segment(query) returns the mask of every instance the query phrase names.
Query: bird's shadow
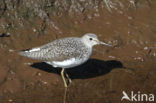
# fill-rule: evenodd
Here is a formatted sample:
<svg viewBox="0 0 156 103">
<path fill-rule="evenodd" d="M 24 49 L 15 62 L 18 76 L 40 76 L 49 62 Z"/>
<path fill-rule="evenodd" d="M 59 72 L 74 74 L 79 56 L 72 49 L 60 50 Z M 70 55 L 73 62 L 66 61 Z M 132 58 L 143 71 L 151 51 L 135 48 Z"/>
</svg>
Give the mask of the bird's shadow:
<svg viewBox="0 0 156 103">
<path fill-rule="evenodd" d="M 107 74 L 108 73 L 112 70 L 118 68 L 123 68 L 123 64 L 119 61 L 113 60 L 106 61 L 94 59 L 91 59 L 89 60 L 85 63 L 79 66 L 72 68 L 66 69 L 66 71 L 71 79 L 85 79 L 94 77 Z M 39 63 L 35 63 L 30 66 L 47 72 L 53 73 L 57 73 L 56 74 L 60 75 L 61 69 L 62 68 L 55 68 L 50 65 L 47 64 L 43 62 L 37 62 Z"/>
</svg>

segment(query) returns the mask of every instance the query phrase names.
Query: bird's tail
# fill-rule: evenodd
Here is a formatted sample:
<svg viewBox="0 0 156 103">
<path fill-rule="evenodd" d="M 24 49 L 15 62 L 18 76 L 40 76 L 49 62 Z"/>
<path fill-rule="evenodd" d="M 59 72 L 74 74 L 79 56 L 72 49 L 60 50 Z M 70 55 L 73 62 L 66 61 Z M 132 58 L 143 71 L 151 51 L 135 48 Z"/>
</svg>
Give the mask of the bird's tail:
<svg viewBox="0 0 156 103">
<path fill-rule="evenodd" d="M 20 55 L 23 56 L 30 57 L 30 53 L 29 50 L 31 49 L 26 49 L 28 50 L 23 50 L 17 53 Z"/>
<path fill-rule="evenodd" d="M 19 52 L 19 55 L 28 57 L 34 59 L 39 59 L 39 51 L 38 53 L 39 49 L 40 48 L 33 48 L 31 49 L 23 50 Z"/>
<path fill-rule="evenodd" d="M 27 56 L 28 55 L 25 51 L 21 51 L 17 53 L 22 56 Z"/>
</svg>

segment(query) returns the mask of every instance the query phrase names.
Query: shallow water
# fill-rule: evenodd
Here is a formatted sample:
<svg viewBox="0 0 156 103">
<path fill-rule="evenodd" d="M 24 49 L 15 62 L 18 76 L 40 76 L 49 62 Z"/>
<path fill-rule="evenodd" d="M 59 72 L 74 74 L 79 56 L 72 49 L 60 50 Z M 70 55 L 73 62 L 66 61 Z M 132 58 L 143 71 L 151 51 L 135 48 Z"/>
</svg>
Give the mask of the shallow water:
<svg viewBox="0 0 156 103">
<path fill-rule="evenodd" d="M 20 11 L 21 4 L 17 7 L 12 8 L 12 4 L 7 3 L 8 8 L 5 13 L 1 12 L 0 13 L 4 15 L 0 17 L 0 33 L 10 33 L 10 37 L 0 37 L 0 103 L 9 103 L 7 102 L 16 103 L 63 103 L 64 93 L 65 89 L 64 88 L 63 82 L 60 76 L 60 69 L 56 69 L 40 61 L 32 60 L 25 57 L 21 57 L 16 53 L 20 50 L 38 46 L 60 38 L 72 36 L 81 36 L 85 33 L 91 32 L 97 34 L 100 40 L 111 44 L 115 46 L 115 48 L 110 48 L 102 46 L 97 46 L 94 48 L 92 58 L 85 64 L 78 67 L 67 70 L 68 74 L 72 78 L 72 82 L 67 90 L 66 103 L 120 103 L 123 90 L 129 93 L 132 91 L 136 92 L 140 91 L 141 93 L 156 94 L 156 81 L 155 77 L 156 73 L 156 34 L 155 36 L 156 30 L 156 4 L 155 0 L 141 0 L 136 2 L 131 1 L 130 3 L 124 0 L 115 0 L 117 1 L 110 0 L 111 11 L 109 11 L 101 1 L 92 2 L 86 6 L 88 1 L 75 3 L 67 2 L 63 4 L 56 0 L 54 6 L 56 10 L 51 12 L 51 7 L 43 9 L 49 12 L 48 17 L 46 17 L 42 14 L 37 14 L 38 16 L 29 15 L 24 18 L 20 15 L 25 15 L 25 8 Z M 41 12 L 42 8 L 37 5 L 35 13 Z M 33 4 L 41 4 L 43 3 L 39 0 Z M 17 19 L 15 14 L 17 9 Z M 69 5 L 72 5 L 69 10 Z"/>
</svg>

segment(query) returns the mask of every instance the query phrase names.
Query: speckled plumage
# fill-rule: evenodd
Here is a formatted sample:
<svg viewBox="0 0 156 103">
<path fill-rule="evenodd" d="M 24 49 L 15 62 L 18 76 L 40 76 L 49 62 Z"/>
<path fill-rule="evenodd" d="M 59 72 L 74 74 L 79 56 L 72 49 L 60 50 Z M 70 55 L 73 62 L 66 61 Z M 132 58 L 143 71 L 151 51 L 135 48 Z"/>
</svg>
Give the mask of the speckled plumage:
<svg viewBox="0 0 156 103">
<path fill-rule="evenodd" d="M 53 65 L 55 67 L 60 67 L 58 66 L 53 64 L 53 61 L 61 61 L 59 62 L 70 59 L 74 57 L 77 61 L 78 62 L 73 65 L 68 66 L 65 68 L 76 66 L 74 65 L 79 65 L 80 61 L 81 63 L 87 61 L 90 56 L 92 52 L 92 48 L 88 47 L 82 42 L 80 38 L 72 37 L 69 38 L 67 38 L 56 40 L 52 42 L 37 48 L 39 48 L 41 49 L 36 51 L 30 52 L 28 51 L 27 53 L 26 51 L 19 53 L 22 55 L 35 59 L 42 60 L 48 63 L 49 64 Z M 32 49 L 34 49 L 33 47 Z"/>
</svg>

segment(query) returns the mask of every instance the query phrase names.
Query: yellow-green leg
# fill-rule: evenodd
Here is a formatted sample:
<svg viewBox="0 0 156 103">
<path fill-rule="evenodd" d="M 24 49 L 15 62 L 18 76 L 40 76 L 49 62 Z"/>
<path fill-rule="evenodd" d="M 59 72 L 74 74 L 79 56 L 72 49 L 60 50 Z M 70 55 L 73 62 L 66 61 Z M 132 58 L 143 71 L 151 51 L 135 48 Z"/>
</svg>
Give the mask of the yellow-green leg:
<svg viewBox="0 0 156 103">
<path fill-rule="evenodd" d="M 64 84 L 64 85 L 67 89 L 67 85 L 64 75 L 64 70 L 66 69 L 62 68 L 61 74 Z"/>
<path fill-rule="evenodd" d="M 70 84 L 72 81 L 68 74 L 66 73 L 65 73 L 67 78 L 69 81 Z"/>
</svg>

